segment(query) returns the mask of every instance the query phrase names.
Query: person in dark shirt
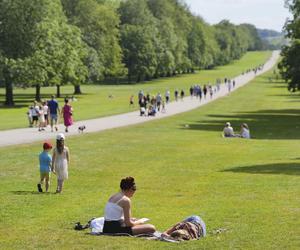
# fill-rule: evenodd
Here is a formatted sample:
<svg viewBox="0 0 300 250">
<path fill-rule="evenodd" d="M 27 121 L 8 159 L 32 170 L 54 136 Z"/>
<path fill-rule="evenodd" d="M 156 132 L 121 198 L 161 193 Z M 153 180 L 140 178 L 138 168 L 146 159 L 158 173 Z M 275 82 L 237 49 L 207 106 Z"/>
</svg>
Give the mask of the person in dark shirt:
<svg viewBox="0 0 300 250">
<path fill-rule="evenodd" d="M 58 120 L 58 115 L 60 112 L 59 105 L 57 101 L 57 100 L 53 99 L 55 98 L 53 94 L 50 101 L 48 101 L 48 105 L 49 109 L 50 118 L 51 132 L 53 132 L 53 126 L 54 126 L 56 131 L 58 131 L 58 126 L 57 128 Z"/>
</svg>

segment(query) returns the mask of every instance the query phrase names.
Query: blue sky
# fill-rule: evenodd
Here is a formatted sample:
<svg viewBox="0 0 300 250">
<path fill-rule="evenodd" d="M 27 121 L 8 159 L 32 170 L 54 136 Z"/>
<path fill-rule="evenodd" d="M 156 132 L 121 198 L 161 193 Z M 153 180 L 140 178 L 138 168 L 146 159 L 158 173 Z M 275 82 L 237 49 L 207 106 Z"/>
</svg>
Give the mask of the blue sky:
<svg viewBox="0 0 300 250">
<path fill-rule="evenodd" d="M 217 23 L 223 19 L 227 19 L 236 24 L 245 23 L 249 23 L 253 24 L 258 28 L 264 28 L 276 30 L 281 31 L 287 17 L 290 17 L 289 11 L 284 6 L 284 0 L 185 0 L 191 11 L 195 14 L 199 15 L 205 19 L 208 23 L 213 24 Z"/>
</svg>

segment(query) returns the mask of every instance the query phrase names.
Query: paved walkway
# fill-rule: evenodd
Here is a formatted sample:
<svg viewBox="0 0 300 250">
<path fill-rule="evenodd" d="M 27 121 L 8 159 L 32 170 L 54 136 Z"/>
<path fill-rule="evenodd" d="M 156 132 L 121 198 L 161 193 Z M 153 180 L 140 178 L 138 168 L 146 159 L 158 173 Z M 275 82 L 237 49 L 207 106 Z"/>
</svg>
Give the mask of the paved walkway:
<svg viewBox="0 0 300 250">
<path fill-rule="evenodd" d="M 127 126 L 164 118 L 195 109 L 219 98 L 228 95 L 228 89 L 223 83 L 219 92 L 215 93 L 211 100 L 208 93 L 206 100 L 202 98 L 201 102 L 194 97 L 192 100 L 190 96 L 185 97 L 183 101 L 173 102 L 167 105 L 166 106 L 166 113 L 160 113 L 154 117 L 140 117 L 138 111 L 100 118 L 76 122 L 69 130 L 68 136 L 73 135 L 78 135 L 77 128 L 82 125 L 86 126 L 84 133 L 91 133 L 105 130 L 115 128 Z M 38 132 L 36 128 L 26 128 L 22 129 L 19 129 L 0 131 L 0 147 L 10 145 L 14 145 L 30 143 L 37 141 L 54 140 L 57 133 L 51 133 L 50 131 Z M 263 70 L 257 72 L 257 74 L 251 71 L 251 72 L 232 79 L 236 81 L 236 86 L 231 92 L 246 84 L 252 80 L 257 76 L 269 71 L 276 63 L 279 57 L 279 51 L 274 51 L 270 59 L 265 64 Z M 64 132 L 64 126 L 59 124 L 59 131 Z"/>
</svg>

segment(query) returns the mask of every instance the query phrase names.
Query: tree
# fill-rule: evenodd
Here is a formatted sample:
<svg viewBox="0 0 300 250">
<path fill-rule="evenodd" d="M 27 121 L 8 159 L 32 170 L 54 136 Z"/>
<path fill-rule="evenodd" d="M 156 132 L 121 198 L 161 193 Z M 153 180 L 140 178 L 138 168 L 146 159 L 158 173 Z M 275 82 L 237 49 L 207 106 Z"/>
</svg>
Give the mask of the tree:
<svg viewBox="0 0 300 250">
<path fill-rule="evenodd" d="M 85 63 L 88 68 L 89 72 L 88 78 L 90 82 L 96 82 L 101 80 L 105 77 L 112 76 L 118 76 L 126 74 L 126 70 L 122 62 L 122 51 L 119 43 L 120 37 L 119 23 L 120 21 L 115 9 L 110 2 L 105 1 L 87 0 L 62 0 L 65 12 L 70 22 L 81 30 L 83 40 L 87 45 L 88 54 Z"/>
<path fill-rule="evenodd" d="M 145 0 L 130 0 L 121 3 L 119 10 L 121 21 L 121 44 L 124 55 L 124 62 L 128 70 L 128 78 L 130 82 L 132 77 L 136 77 L 137 82 L 153 77 L 156 71 L 157 66 L 157 62 L 156 47 L 155 49 L 157 31 L 155 23 L 155 19 L 149 10 Z"/>
<path fill-rule="evenodd" d="M 0 46 L 4 59 L 3 77 L 6 84 L 6 104 L 13 105 L 13 84 L 22 83 L 23 85 L 36 87 L 36 99 L 40 100 L 40 87 L 44 85 L 54 84 L 59 85 L 71 82 L 75 84 L 84 81 L 86 74 L 86 70 L 83 63 L 85 56 L 85 47 L 81 40 L 81 34 L 79 29 L 67 23 L 67 20 L 62 10 L 62 6 L 60 0 L 23 0 L 2 0 L 0 3 Z"/>
<path fill-rule="evenodd" d="M 293 19 L 288 21 L 285 26 L 285 29 L 287 33 L 287 37 L 291 40 L 289 45 L 283 47 L 281 54 L 283 58 L 279 65 L 280 72 L 283 78 L 288 84 L 288 89 L 292 91 L 300 90 L 300 70 L 299 66 L 300 50 L 300 18 L 299 20 L 300 14 L 300 2 L 295 0 L 290 1 L 286 1 L 286 5 L 290 10 L 293 16 Z"/>
</svg>

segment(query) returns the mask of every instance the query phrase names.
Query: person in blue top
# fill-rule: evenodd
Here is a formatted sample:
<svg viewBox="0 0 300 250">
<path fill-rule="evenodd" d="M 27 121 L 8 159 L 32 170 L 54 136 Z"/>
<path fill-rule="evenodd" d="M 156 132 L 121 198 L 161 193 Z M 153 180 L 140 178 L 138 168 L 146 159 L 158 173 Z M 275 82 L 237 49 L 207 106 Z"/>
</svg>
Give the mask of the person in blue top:
<svg viewBox="0 0 300 250">
<path fill-rule="evenodd" d="M 57 100 L 53 99 L 56 97 L 53 95 L 52 94 L 50 102 L 49 100 L 48 103 L 50 118 L 51 132 L 53 132 L 53 126 L 55 126 L 55 129 L 57 132 L 58 128 L 57 126 L 58 122 L 58 115 L 60 112 L 59 105 L 57 101 Z"/>
<path fill-rule="evenodd" d="M 50 183 L 49 178 L 50 180 L 50 176 L 51 168 L 52 158 L 50 154 L 51 148 L 52 150 L 52 146 L 50 143 L 46 142 L 43 145 L 43 153 L 42 151 L 39 155 L 40 174 L 40 181 L 37 185 L 38 190 L 39 192 L 43 192 L 42 186 L 45 179 L 45 188 L 46 192 L 48 191 Z"/>
</svg>

